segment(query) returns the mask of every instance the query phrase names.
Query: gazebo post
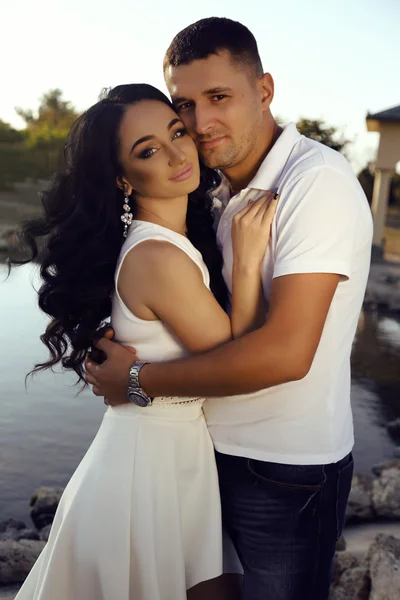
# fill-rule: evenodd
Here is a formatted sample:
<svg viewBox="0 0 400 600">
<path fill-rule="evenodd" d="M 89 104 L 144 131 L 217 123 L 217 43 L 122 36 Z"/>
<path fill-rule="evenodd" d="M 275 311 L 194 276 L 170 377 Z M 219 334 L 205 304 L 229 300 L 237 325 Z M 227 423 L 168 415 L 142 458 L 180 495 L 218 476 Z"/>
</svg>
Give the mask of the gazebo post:
<svg viewBox="0 0 400 600">
<path fill-rule="evenodd" d="M 384 250 L 384 232 L 389 196 L 392 172 L 387 170 L 375 169 L 375 175 L 373 193 L 371 208 L 374 224 L 372 255 L 373 260 L 380 260 L 383 258 Z"/>
<path fill-rule="evenodd" d="M 400 106 L 371 115 L 369 113 L 366 118 L 367 126 L 368 131 L 379 132 L 380 138 L 375 168 L 375 176 L 372 203 L 371 207 L 374 223 L 374 231 L 372 253 L 372 260 L 382 260 L 384 253 L 384 231 L 390 191 L 391 178 L 397 163 L 400 159 Z"/>
</svg>

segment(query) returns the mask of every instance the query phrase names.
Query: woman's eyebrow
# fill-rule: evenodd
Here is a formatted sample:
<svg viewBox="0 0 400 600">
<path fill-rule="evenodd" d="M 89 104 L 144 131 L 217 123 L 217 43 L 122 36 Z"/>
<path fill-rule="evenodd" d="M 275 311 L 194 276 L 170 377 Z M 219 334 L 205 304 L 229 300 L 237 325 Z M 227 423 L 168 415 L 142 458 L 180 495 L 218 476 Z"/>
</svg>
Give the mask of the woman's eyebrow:
<svg viewBox="0 0 400 600">
<path fill-rule="evenodd" d="M 181 120 L 182 119 L 176 118 L 174 118 L 169 124 L 167 128 L 169 130 L 177 123 L 181 123 L 183 124 Z"/>
<path fill-rule="evenodd" d="M 130 152 L 131 154 L 133 151 L 139 144 L 143 143 L 152 139 L 156 136 L 152 135 L 147 135 L 137 140 L 133 145 Z"/>
</svg>

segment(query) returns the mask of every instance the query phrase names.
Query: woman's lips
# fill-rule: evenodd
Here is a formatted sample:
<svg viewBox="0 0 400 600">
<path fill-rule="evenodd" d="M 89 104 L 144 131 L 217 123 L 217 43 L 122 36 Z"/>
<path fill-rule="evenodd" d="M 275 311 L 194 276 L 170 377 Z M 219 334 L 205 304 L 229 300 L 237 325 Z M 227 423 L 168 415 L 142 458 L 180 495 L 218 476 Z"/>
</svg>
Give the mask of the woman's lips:
<svg viewBox="0 0 400 600">
<path fill-rule="evenodd" d="M 190 178 L 193 172 L 193 168 L 192 164 L 188 164 L 185 168 L 180 170 L 175 176 L 170 179 L 173 181 L 182 181 L 187 179 Z"/>
</svg>

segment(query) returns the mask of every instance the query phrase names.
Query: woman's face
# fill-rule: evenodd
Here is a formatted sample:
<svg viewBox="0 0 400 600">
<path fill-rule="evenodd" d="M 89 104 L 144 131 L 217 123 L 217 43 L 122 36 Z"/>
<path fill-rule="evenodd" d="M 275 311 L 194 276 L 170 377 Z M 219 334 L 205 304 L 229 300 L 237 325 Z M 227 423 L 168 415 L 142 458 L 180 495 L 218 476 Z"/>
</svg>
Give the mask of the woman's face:
<svg viewBox="0 0 400 600">
<path fill-rule="evenodd" d="M 144 100 L 127 108 L 121 122 L 119 131 L 120 147 L 120 161 L 125 175 L 121 179 L 129 196 L 132 192 L 143 197 L 164 199 L 181 197 L 195 190 L 199 186 L 200 172 L 198 154 L 194 143 L 186 131 L 182 122 L 174 111 L 168 105 L 156 100 Z"/>
</svg>

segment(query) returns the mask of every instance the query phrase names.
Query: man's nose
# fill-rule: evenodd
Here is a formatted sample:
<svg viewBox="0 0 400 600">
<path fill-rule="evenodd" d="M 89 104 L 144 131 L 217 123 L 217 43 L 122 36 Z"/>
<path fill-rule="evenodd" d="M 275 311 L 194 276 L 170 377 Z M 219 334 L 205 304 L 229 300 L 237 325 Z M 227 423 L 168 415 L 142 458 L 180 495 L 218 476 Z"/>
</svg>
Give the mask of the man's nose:
<svg viewBox="0 0 400 600">
<path fill-rule="evenodd" d="M 213 117 L 212 113 L 208 107 L 202 106 L 196 106 L 194 113 L 194 127 L 196 134 L 201 135 L 207 134 L 212 128 L 213 124 Z"/>
</svg>

